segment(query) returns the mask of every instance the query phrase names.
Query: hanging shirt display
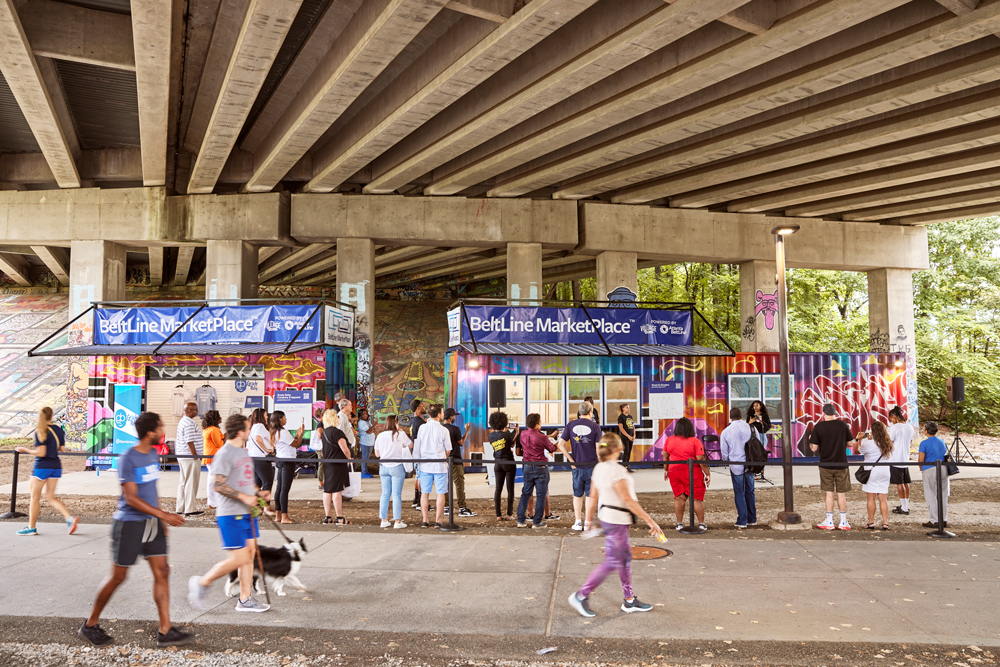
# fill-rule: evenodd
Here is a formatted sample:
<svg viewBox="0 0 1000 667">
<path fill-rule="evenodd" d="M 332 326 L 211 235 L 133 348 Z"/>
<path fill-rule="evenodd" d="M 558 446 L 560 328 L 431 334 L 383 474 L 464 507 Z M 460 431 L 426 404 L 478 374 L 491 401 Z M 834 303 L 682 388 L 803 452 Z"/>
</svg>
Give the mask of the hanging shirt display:
<svg viewBox="0 0 1000 667">
<path fill-rule="evenodd" d="M 195 390 L 195 401 L 197 404 L 199 416 L 203 416 L 207 411 L 216 409 L 217 397 L 217 393 L 215 389 L 208 385 L 204 385 Z"/>
<path fill-rule="evenodd" d="M 174 388 L 171 394 L 171 414 L 176 417 L 180 417 L 183 416 L 185 406 L 191 399 L 190 394 L 182 385 Z"/>
</svg>

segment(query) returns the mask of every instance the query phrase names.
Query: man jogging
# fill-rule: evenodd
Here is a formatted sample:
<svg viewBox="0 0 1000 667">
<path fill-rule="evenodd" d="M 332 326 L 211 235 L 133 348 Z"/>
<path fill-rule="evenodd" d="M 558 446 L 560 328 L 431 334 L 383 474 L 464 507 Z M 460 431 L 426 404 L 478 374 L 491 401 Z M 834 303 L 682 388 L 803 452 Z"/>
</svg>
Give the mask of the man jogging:
<svg viewBox="0 0 1000 667">
<path fill-rule="evenodd" d="M 153 595 L 159 618 L 157 646 L 161 648 L 186 645 L 194 640 L 194 634 L 179 631 L 171 625 L 169 613 L 169 566 L 167 560 L 167 525 L 176 527 L 185 523 L 185 517 L 160 510 L 157 483 L 159 475 L 159 454 L 152 446 L 163 436 L 163 426 L 158 414 L 146 412 L 140 415 L 134 423 L 139 443 L 127 451 L 118 459 L 118 471 L 122 492 L 111 525 L 113 565 L 110 575 L 102 584 L 89 617 L 79 629 L 78 634 L 95 646 L 106 646 L 114 641 L 99 625 L 100 615 L 117 588 L 125 581 L 130 566 L 134 565 L 140 555 L 147 559 L 153 574 Z"/>
<path fill-rule="evenodd" d="M 189 602 L 195 609 L 206 609 L 205 597 L 210 584 L 235 570 L 239 571 L 240 595 L 235 610 L 243 612 L 263 612 L 269 610 L 269 605 L 259 603 L 252 595 L 253 568 L 259 532 L 256 518 L 249 512 L 259 498 L 270 499 L 270 492 L 258 490 L 254 483 L 252 460 L 245 449 L 249 428 L 243 415 L 231 415 L 225 423 L 227 442 L 213 458 L 213 487 L 219 499 L 216 517 L 224 549 L 230 553 L 228 558 L 216 564 L 202 577 L 194 576 L 189 579 Z"/>
</svg>

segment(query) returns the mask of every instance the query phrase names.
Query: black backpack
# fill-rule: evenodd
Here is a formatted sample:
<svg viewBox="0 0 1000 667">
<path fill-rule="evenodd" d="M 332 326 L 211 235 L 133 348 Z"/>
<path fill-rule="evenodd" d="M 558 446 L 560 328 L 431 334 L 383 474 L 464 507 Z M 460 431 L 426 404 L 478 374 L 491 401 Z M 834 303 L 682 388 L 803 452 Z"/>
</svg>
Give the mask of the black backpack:
<svg viewBox="0 0 1000 667">
<path fill-rule="evenodd" d="M 769 456 L 767 450 L 758 438 L 752 435 L 745 443 L 745 454 L 747 463 L 746 470 L 755 475 L 763 472 L 764 468 L 768 461 Z"/>
</svg>

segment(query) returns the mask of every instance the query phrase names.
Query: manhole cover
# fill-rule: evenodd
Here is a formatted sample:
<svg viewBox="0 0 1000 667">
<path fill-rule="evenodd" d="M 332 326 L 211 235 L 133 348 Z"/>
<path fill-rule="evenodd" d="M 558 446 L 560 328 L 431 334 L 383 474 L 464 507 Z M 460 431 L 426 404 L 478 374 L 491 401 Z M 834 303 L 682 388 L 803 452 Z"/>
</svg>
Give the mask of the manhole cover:
<svg viewBox="0 0 1000 667">
<path fill-rule="evenodd" d="M 669 550 L 657 547 L 636 546 L 632 546 L 632 556 L 634 560 L 646 560 L 662 558 L 672 556 L 673 552 Z"/>
</svg>

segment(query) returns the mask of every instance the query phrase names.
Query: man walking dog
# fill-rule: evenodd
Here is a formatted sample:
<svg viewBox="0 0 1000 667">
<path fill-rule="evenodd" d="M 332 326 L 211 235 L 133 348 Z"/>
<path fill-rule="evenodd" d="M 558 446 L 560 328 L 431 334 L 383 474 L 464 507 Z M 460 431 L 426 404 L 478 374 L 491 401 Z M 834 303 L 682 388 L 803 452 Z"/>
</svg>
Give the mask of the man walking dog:
<svg viewBox="0 0 1000 667">
<path fill-rule="evenodd" d="M 213 458 L 213 488 L 220 498 L 216 516 L 224 549 L 230 553 L 228 558 L 216 564 L 204 576 L 194 576 L 189 579 L 189 602 L 193 608 L 202 610 L 207 608 L 205 597 L 211 583 L 234 571 L 239 572 L 240 594 L 235 609 L 241 612 L 266 612 L 270 606 L 259 602 L 252 596 L 254 558 L 257 552 L 258 522 L 250 512 L 259 497 L 270 501 L 270 492 L 258 490 L 254 482 L 252 461 L 245 448 L 248 432 L 246 418 L 241 415 L 232 415 L 225 422 L 227 442 Z"/>
</svg>

